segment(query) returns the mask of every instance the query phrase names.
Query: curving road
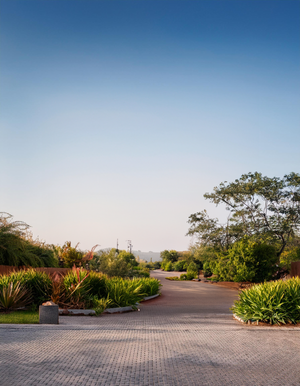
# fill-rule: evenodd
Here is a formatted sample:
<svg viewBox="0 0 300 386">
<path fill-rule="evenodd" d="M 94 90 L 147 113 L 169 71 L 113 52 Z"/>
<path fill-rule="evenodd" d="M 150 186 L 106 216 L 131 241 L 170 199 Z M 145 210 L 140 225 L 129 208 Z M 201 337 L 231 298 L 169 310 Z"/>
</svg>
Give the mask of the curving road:
<svg viewBox="0 0 300 386">
<path fill-rule="evenodd" d="M 164 277 L 177 274 L 154 271 L 153 276 L 159 278 L 163 284 L 161 297 L 141 304 L 139 312 L 91 317 L 60 317 L 60 326 L 35 325 L 27 326 L 0 325 L 0 386 L 17 385 L 153 385 L 300 385 L 300 328 L 274 328 L 242 325 L 233 319 L 229 309 L 237 295 L 236 291 L 201 282 L 185 282 L 167 281 Z"/>
</svg>

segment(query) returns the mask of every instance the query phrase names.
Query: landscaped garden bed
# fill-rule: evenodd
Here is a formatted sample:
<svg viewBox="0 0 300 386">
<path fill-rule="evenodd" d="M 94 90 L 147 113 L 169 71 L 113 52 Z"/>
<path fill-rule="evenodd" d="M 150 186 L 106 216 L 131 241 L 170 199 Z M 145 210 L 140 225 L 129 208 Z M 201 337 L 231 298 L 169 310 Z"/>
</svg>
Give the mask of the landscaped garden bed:
<svg viewBox="0 0 300 386">
<path fill-rule="evenodd" d="M 0 276 L 0 308 L 8 312 L 24 306 L 36 307 L 49 300 L 51 300 L 61 308 L 66 309 L 93 309 L 97 315 L 102 313 L 105 309 L 110 308 L 133 307 L 145 298 L 159 293 L 160 283 L 157 279 L 149 278 L 140 278 L 128 279 L 117 277 L 110 278 L 104 274 L 77 268 L 75 268 L 65 276 L 57 275 L 51 278 L 45 273 L 33 270 L 22 271 Z M 24 311 L 14 311 L 18 313 Z"/>
</svg>

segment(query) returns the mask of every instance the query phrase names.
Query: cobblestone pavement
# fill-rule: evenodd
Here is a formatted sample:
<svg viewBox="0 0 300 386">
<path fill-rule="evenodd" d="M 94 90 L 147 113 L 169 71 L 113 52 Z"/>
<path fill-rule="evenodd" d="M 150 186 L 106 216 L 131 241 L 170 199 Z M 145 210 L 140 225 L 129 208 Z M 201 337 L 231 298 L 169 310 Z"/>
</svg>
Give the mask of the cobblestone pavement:
<svg viewBox="0 0 300 386">
<path fill-rule="evenodd" d="M 210 385 L 300 385 L 300 328 L 286 328 L 246 326 L 232 319 L 229 309 L 237 295 L 236 291 L 201 282 L 171 282 L 164 279 L 165 273 L 155 271 L 154 276 L 161 278 L 163 285 L 162 296 L 141 305 L 140 312 L 135 312 L 97 317 L 60 317 L 60 325 L 0 325 L 0 385 L 8 386 L 21 385 L 88 385 Z"/>
</svg>

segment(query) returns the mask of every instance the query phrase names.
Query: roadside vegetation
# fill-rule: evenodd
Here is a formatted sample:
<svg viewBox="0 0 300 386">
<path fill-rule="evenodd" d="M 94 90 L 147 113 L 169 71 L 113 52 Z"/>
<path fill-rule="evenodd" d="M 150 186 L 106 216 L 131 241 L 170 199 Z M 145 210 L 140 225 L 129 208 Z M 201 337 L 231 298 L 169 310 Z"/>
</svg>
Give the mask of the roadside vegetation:
<svg viewBox="0 0 300 386">
<path fill-rule="evenodd" d="M 188 235 L 195 237 L 197 241 L 190 249 L 190 253 L 202 266 L 204 272 L 215 274 L 220 281 L 245 281 L 257 283 L 265 281 L 279 279 L 289 273 L 292 261 L 300 260 L 300 175 L 295 173 L 286 174 L 282 179 L 265 177 L 256 172 L 243 175 L 232 183 L 223 182 L 211 193 L 207 193 L 203 196 L 216 205 L 224 204 L 229 214 L 226 224 L 221 224 L 216 218 L 210 218 L 205 210 L 191 215 L 188 221 L 190 225 Z"/>
<path fill-rule="evenodd" d="M 267 282 L 255 285 L 251 288 L 244 290 L 239 293 L 239 300 L 235 301 L 232 311 L 245 322 L 251 321 L 264 322 L 271 324 L 282 324 L 291 323 L 295 324 L 300 323 L 300 278 L 297 277 L 284 281 Z"/>
<path fill-rule="evenodd" d="M 227 223 L 221 224 L 217 218 L 210 218 L 206 210 L 201 211 L 190 215 L 188 221 L 190 227 L 187 234 L 194 237 L 195 242 L 187 252 L 165 251 L 161 253 L 162 262 L 161 266 L 164 271 L 187 271 L 179 277 L 168 277 L 169 280 L 183 280 L 188 278 L 188 271 L 191 264 L 203 271 L 204 276 L 213 281 L 228 281 L 253 283 L 253 286 L 239 293 L 240 299 L 234 303 L 232 311 L 244 321 L 255 321 L 273 324 L 300 323 L 300 278 L 295 278 L 285 281 L 280 280 L 290 273 L 292 261 L 300 261 L 300 175 L 295 173 L 286 174 L 282 179 L 265 177 L 258 173 L 248 173 L 231 183 L 225 182 L 214 188 L 213 193 L 207 193 L 203 196 L 216 205 L 224 204 L 228 212 Z"/>
<path fill-rule="evenodd" d="M 0 264 L 21 267 L 52 267 L 73 268 L 64 277 L 57 274 L 51 277 L 44 273 L 28 270 L 0 276 L 0 308 L 6 312 L 20 307 L 37 306 L 47 300 L 51 299 L 62 307 L 75 308 L 95 308 L 99 314 L 107 307 L 121 307 L 125 305 L 133 305 L 144 297 L 158 292 L 160 284 L 157 280 L 150 278 L 150 270 L 160 268 L 166 271 L 182 271 L 180 278 L 167 278 L 171 280 L 191 280 L 197 278 L 200 269 L 207 278 L 211 277 L 215 281 L 228 281 L 254 283 L 264 283 L 241 293 L 241 297 L 234 307 L 234 311 L 246 320 L 268 320 L 272 323 L 296 322 L 299 304 L 292 303 L 296 313 L 292 315 L 287 309 L 288 293 L 294 293 L 296 300 L 300 298 L 298 281 L 289 281 L 284 284 L 267 283 L 284 277 L 290 272 L 292 262 L 300 260 L 300 174 L 291 173 L 281 178 L 276 177 L 270 178 L 256 172 L 245 174 L 231 183 L 225 181 L 203 196 L 216 205 L 224 204 L 228 214 L 226 224 L 221 224 L 217 218 L 211 218 L 205 210 L 190 215 L 188 219 L 189 227 L 187 235 L 193 236 L 194 244 L 186 251 L 165 250 L 161 252 L 161 262 L 145 262 L 124 250 L 113 249 L 96 251 L 97 245 L 87 251 L 79 250 L 79 244 L 72 246 L 68 240 L 63 246 L 49 245 L 33 238 L 26 223 L 14 220 L 9 213 L 0 213 Z"/>
<path fill-rule="evenodd" d="M 160 285 L 159 281 L 153 278 L 133 278 L 109 277 L 105 274 L 74 267 L 66 276 L 57 274 L 51 278 L 45 273 L 37 272 L 33 269 L 25 271 L 20 271 L 7 275 L 0 276 L 0 309 L 4 312 L 15 310 L 22 307 L 36 308 L 45 301 L 51 300 L 62 308 L 89 309 L 94 309 L 99 313 L 103 312 L 107 307 L 121 307 L 134 305 L 145 297 L 154 295 L 159 292 Z"/>
</svg>

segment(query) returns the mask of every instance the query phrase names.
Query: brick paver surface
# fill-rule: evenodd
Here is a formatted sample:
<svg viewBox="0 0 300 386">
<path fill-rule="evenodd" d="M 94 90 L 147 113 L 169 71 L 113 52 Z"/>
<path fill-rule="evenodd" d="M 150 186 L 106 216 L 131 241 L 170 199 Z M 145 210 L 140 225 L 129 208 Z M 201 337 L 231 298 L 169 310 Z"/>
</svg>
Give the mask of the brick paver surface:
<svg viewBox="0 0 300 386">
<path fill-rule="evenodd" d="M 232 319 L 229 309 L 237 295 L 236 291 L 201 282 L 171 282 L 164 279 L 165 273 L 155 271 L 154 276 L 161 278 L 163 285 L 161 297 L 140 305 L 140 312 L 135 312 L 97 317 L 60 317 L 60 326 L 34 325 L 0 325 L 0 385 L 42 385 L 184 385 L 300 385 L 300 328 L 274 328 L 243 325 Z"/>
</svg>

